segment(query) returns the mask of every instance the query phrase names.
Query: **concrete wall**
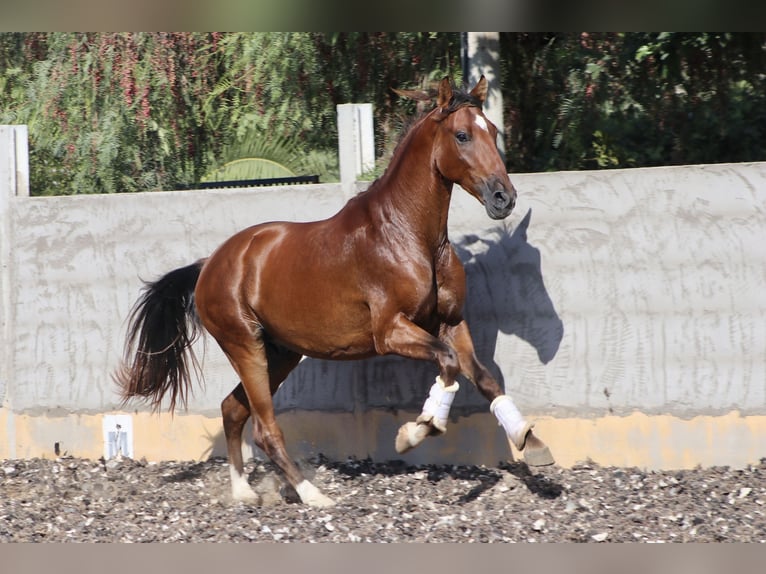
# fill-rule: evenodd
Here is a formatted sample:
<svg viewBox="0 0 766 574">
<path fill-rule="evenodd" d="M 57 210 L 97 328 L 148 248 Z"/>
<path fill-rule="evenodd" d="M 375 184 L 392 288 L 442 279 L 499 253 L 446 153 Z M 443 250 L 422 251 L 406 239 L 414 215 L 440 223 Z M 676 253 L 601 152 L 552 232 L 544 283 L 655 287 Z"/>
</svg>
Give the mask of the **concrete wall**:
<svg viewBox="0 0 766 574">
<path fill-rule="evenodd" d="M 766 163 L 566 173 L 511 174 L 520 194 L 517 209 L 505 223 L 492 222 L 475 200 L 456 188 L 450 218 L 450 233 L 468 271 L 469 301 L 466 312 L 480 354 L 527 415 L 538 420 L 538 430 L 564 465 L 589 457 L 602 463 L 670 467 L 700 464 L 745 464 L 766 455 L 766 363 Z M 275 219 L 310 220 L 332 215 L 345 201 L 339 184 L 239 190 L 191 191 L 67 197 L 24 197 L 10 188 L 6 177 L 0 195 L 3 318 L 0 393 L 0 458 L 53 455 L 53 444 L 72 454 L 97 457 L 102 450 L 102 416 L 120 412 L 111 373 L 121 355 L 126 317 L 145 280 L 209 254 L 226 237 L 252 223 Z M 277 393 L 276 404 L 292 451 L 302 455 L 317 451 L 334 456 L 396 457 L 392 443 L 397 425 L 417 414 L 437 371 L 432 365 L 393 357 L 346 363 L 304 360 Z M 224 453 L 217 412 L 220 401 L 238 381 L 212 339 L 206 339 L 204 390 L 195 393 L 188 414 L 152 415 L 141 404 L 132 405 L 134 453 L 149 458 L 194 458 Z M 507 447 L 481 396 L 466 382 L 455 400 L 452 425 L 446 436 L 431 440 L 406 457 L 413 462 L 440 461 L 493 463 L 508 456 Z"/>
</svg>

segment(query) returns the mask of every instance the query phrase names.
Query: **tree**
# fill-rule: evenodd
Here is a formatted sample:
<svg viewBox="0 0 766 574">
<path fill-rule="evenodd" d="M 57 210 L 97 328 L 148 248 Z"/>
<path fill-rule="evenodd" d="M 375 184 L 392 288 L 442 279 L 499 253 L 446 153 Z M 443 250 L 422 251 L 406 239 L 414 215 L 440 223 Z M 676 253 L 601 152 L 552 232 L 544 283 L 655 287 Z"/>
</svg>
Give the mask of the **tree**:
<svg viewBox="0 0 766 574">
<path fill-rule="evenodd" d="M 508 164 L 514 171 L 539 171 L 555 169 L 585 169 L 762 160 L 766 159 L 766 78 L 763 73 L 766 50 L 766 33 L 719 34 L 713 33 L 563 33 L 555 34 L 501 34 L 503 84 L 508 93 L 506 101 Z"/>
<path fill-rule="evenodd" d="M 391 146 L 391 118 L 408 104 L 392 100 L 389 88 L 419 82 L 435 73 L 446 73 L 460 60 L 457 34 L 279 33 L 40 33 L 0 35 L 0 60 L 9 63 L 0 70 L 0 123 L 28 123 L 30 131 L 31 185 L 33 193 L 82 193 L 169 189 L 207 179 L 227 163 L 257 151 L 266 159 L 289 162 L 288 169 L 317 171 L 327 180 L 337 176 L 335 104 L 353 101 L 373 101 L 376 105 L 381 150 Z"/>
<path fill-rule="evenodd" d="M 82 193 L 172 189 L 215 177 L 224 166 L 243 166 L 242 158 L 254 158 L 250 165 L 276 164 L 295 173 L 319 174 L 323 182 L 338 179 L 336 104 L 370 101 L 373 105 L 379 172 L 417 109 L 414 102 L 397 97 L 391 88 L 430 89 L 446 74 L 463 84 L 459 33 L 348 33 L 0 33 L 0 122 L 29 124 L 32 193 Z M 499 38 L 506 161 L 509 171 L 535 171 L 766 160 L 766 33 L 500 33 Z"/>
</svg>

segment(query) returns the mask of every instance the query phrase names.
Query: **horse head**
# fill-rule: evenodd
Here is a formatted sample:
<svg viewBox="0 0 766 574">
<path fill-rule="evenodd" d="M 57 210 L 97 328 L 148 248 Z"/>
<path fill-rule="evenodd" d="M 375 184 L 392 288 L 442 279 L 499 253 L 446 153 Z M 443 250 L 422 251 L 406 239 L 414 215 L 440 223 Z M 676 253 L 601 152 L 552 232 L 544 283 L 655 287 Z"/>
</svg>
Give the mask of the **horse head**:
<svg viewBox="0 0 766 574">
<path fill-rule="evenodd" d="M 503 219 L 509 215 L 515 206 L 517 193 L 510 180 L 496 143 L 498 132 L 497 127 L 483 114 L 482 107 L 487 95 L 488 83 L 483 75 L 469 94 L 453 90 L 450 80 L 446 76 L 439 85 L 436 107 L 431 116 L 438 124 L 433 151 L 435 167 L 444 179 L 457 184 L 481 202 L 492 219 Z"/>
</svg>

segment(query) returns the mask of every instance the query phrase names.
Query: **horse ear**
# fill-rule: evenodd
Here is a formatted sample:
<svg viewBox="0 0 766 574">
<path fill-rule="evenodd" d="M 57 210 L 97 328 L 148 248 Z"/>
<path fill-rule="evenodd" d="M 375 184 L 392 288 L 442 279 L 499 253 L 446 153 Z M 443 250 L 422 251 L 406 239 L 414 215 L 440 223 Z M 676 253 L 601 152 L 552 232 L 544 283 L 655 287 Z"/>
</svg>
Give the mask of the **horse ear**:
<svg viewBox="0 0 766 574">
<path fill-rule="evenodd" d="M 403 90 L 392 88 L 392 91 L 401 97 L 418 101 L 431 101 L 433 97 L 424 91 L 414 90 Z"/>
<path fill-rule="evenodd" d="M 488 83 L 484 75 L 481 76 L 475 87 L 471 90 L 470 95 L 474 97 L 478 100 L 483 104 L 486 98 L 488 90 Z"/>
<path fill-rule="evenodd" d="M 438 107 L 443 108 L 447 107 L 452 97 L 452 86 L 449 77 L 445 76 L 441 81 L 438 88 L 437 105 Z"/>
</svg>

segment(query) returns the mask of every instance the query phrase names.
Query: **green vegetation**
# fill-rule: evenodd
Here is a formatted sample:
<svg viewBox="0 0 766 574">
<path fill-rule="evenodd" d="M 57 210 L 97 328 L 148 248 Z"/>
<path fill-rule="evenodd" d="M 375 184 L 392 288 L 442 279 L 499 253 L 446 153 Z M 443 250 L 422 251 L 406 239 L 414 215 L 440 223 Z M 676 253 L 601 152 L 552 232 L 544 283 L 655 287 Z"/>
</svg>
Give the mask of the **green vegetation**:
<svg viewBox="0 0 766 574">
<path fill-rule="evenodd" d="M 459 33 L 0 33 L 0 122 L 29 124 L 32 194 L 106 193 L 166 189 L 223 178 L 277 177 L 286 174 L 319 174 L 322 181 L 338 180 L 336 104 L 369 101 L 374 105 L 377 154 L 384 164 L 417 103 L 397 97 L 390 88 L 430 88 L 447 73 L 462 83 Z M 502 33 L 499 67 L 504 92 L 506 155 L 510 172 L 766 160 L 766 33 L 550 33 Z"/>
<path fill-rule="evenodd" d="M 532 171 L 589 169 L 766 160 L 766 33 L 642 33 L 608 34 L 569 33 L 565 34 L 501 34 L 501 60 L 507 135 L 508 164 L 511 171 Z"/>
<path fill-rule="evenodd" d="M 458 35 L 400 34 L 245 33 L 1 33 L 0 38 L 0 124 L 29 124 L 31 185 L 32 194 L 106 193 L 167 189 L 216 178 L 234 166 L 268 167 L 319 175 L 324 182 L 338 178 L 335 104 L 350 102 L 374 102 L 376 112 L 377 138 L 381 145 L 391 139 L 392 119 L 402 106 L 388 88 L 413 86 L 454 71 L 460 59 Z M 252 158 L 251 162 L 231 163 L 240 158 Z"/>
</svg>

